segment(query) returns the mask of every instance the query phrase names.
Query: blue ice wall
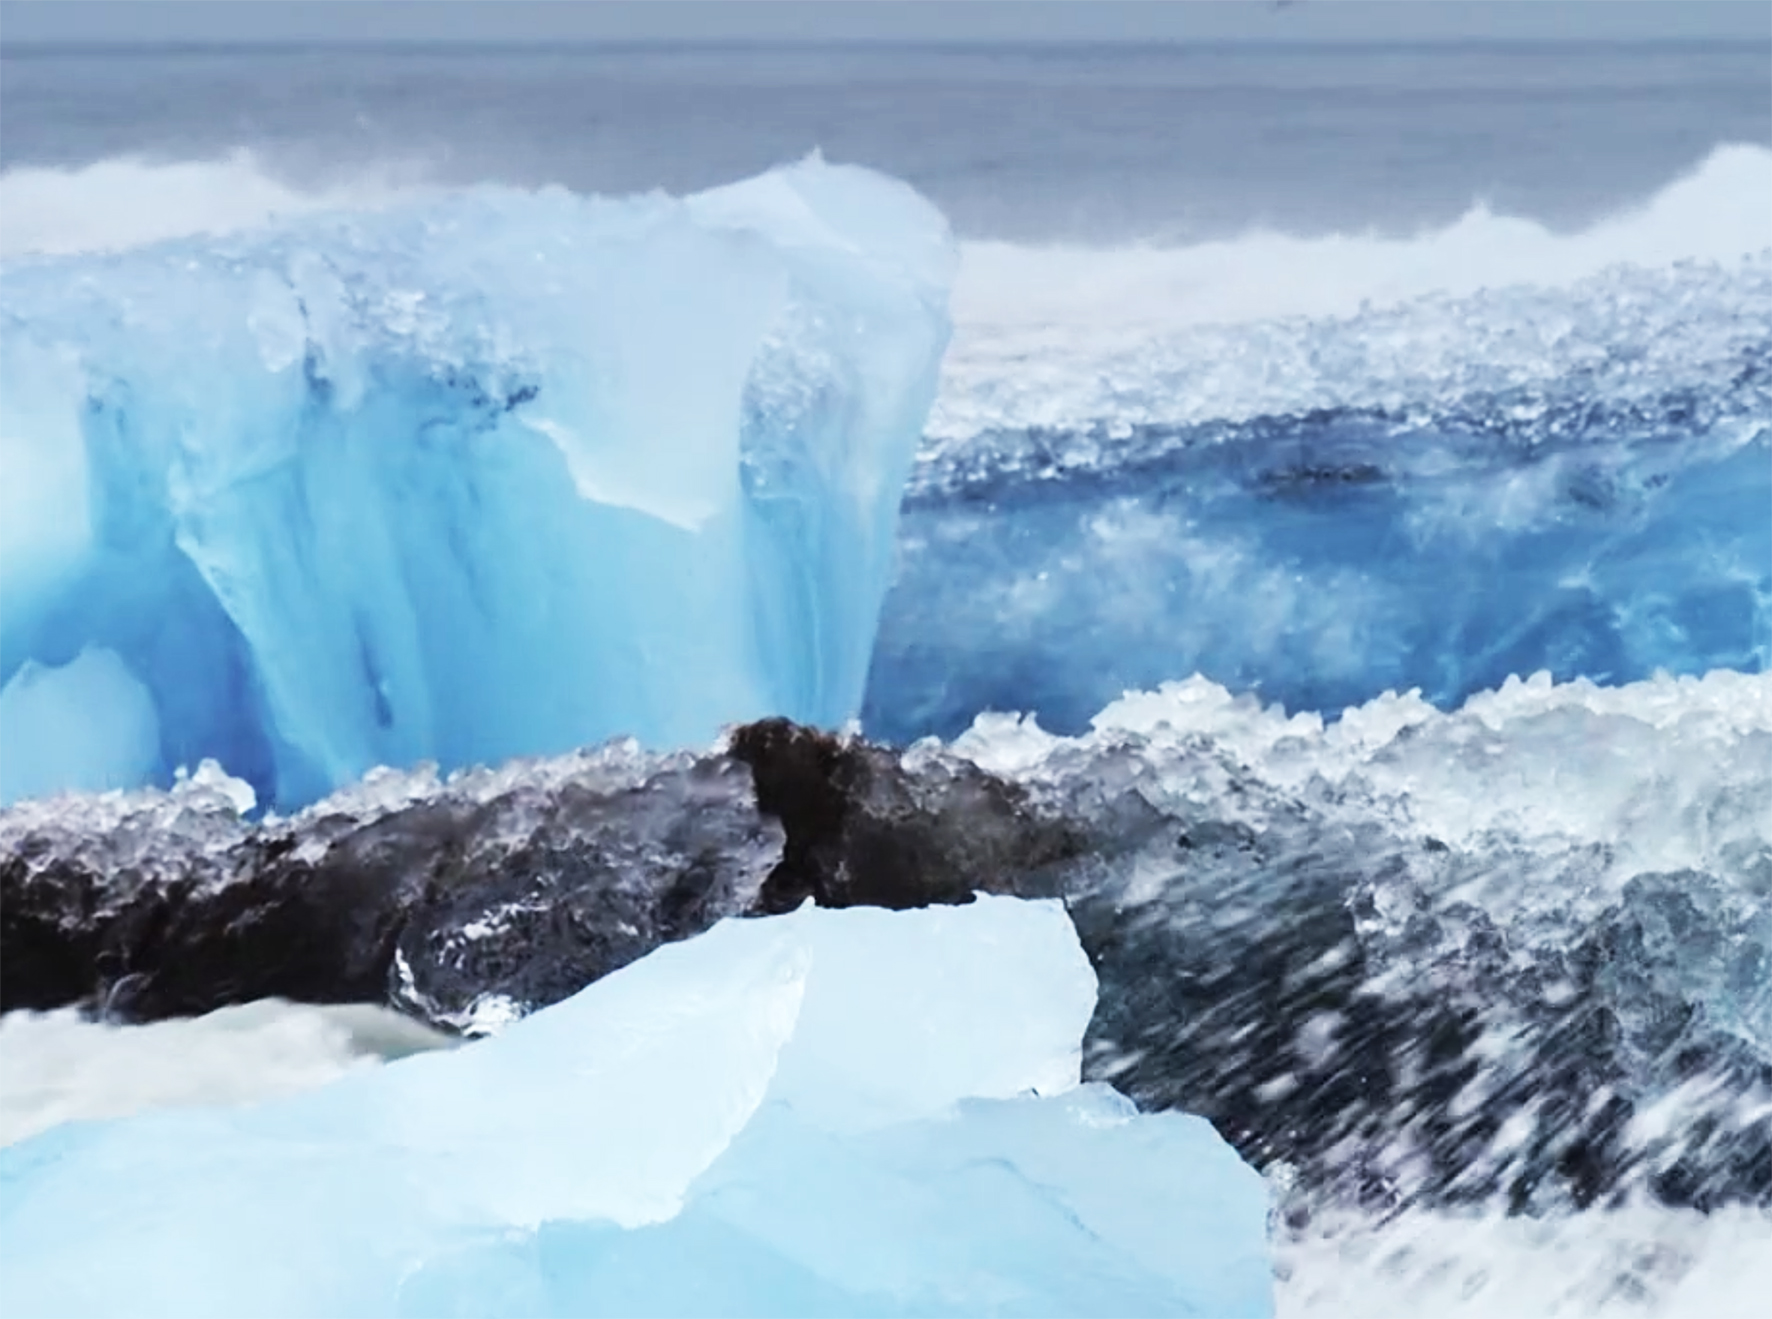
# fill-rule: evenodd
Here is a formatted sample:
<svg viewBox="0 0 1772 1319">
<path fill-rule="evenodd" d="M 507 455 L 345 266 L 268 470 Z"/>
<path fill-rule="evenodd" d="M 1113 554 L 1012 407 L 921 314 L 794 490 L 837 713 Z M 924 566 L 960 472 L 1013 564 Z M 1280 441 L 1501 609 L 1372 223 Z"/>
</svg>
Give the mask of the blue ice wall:
<svg viewBox="0 0 1772 1319">
<path fill-rule="evenodd" d="M 1729 265 L 1610 271 L 1567 290 L 1506 290 L 1466 300 L 1438 299 L 1338 320 L 1277 322 L 1164 349 L 1183 362 L 1168 382 L 1154 366 L 1140 412 L 1187 419 L 992 429 L 931 451 L 914 477 L 903 513 L 900 573 L 885 607 L 864 716 L 869 732 L 896 739 L 959 732 L 983 709 L 1037 712 L 1043 727 L 1072 733 L 1121 694 L 1192 674 L 1298 709 L 1334 713 L 1387 691 L 1416 689 L 1442 707 L 1538 670 L 1610 684 L 1724 668 L 1755 672 L 1772 665 L 1772 253 Z M 1266 363 L 1262 396 L 1294 394 L 1297 406 L 1197 418 L 1218 364 Z"/>
<path fill-rule="evenodd" d="M 829 725 L 857 713 L 892 548 L 896 511 L 948 333 L 946 302 L 954 258 L 944 220 L 906 187 L 867 171 L 811 161 L 703 195 L 610 201 L 487 189 L 382 212 L 331 215 L 237 237 L 179 241 L 117 255 L 19 261 L 0 274 L 3 500 L 1 672 L 7 796 L 130 778 L 144 735 L 155 741 L 148 778 L 213 755 L 279 805 L 301 804 L 379 764 L 490 762 L 630 734 L 654 745 L 705 743 L 726 722 L 774 712 Z M 126 683 L 148 694 L 152 728 L 99 719 L 72 771 L 44 739 L 97 698 L 125 702 Z"/>
</svg>

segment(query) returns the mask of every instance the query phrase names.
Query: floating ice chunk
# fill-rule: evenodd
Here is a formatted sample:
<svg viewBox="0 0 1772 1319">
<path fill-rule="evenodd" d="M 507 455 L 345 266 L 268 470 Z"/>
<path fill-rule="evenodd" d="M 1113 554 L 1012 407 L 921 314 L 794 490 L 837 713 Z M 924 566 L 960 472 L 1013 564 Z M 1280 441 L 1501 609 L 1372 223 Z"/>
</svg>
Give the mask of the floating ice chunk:
<svg viewBox="0 0 1772 1319">
<path fill-rule="evenodd" d="M 1229 245 L 1249 266 L 1231 275 L 1214 246 L 1087 253 L 966 250 L 942 392 L 903 508 L 899 572 L 884 609 L 862 722 L 875 738 L 955 737 L 982 709 L 1033 712 L 1048 730 L 1075 734 L 1120 694 L 1200 672 L 1218 684 L 1326 717 L 1392 689 L 1444 709 L 1534 671 L 1610 684 L 1724 668 L 1760 673 L 1772 665 L 1772 373 L 1762 368 L 1772 350 L 1772 151 L 1724 148 L 1624 226 L 1643 231 L 1627 242 L 1611 221 L 1582 236 L 1552 237 L 1537 258 L 1497 234 L 1501 270 L 1435 238 L 1372 245 L 1372 274 L 1405 272 L 1426 251 L 1420 296 L 1389 298 L 1367 278 L 1345 306 L 1280 306 L 1263 297 L 1346 280 L 1341 238 L 1297 243 L 1301 279 L 1274 278 L 1271 242 L 1251 237 Z"/>
<path fill-rule="evenodd" d="M 379 211 L 303 217 L 276 227 L 97 256 L 23 258 L 5 272 L 4 511 L 2 682 L 29 658 L 50 663 L 93 643 L 113 648 L 152 697 L 165 745 L 140 775 L 165 784 L 176 767 L 212 756 L 279 808 L 303 804 L 381 764 L 483 764 L 631 735 L 652 746 L 706 745 L 724 724 L 771 713 L 834 726 L 858 714 L 905 476 L 935 388 L 954 256 L 944 220 L 909 188 L 864 170 L 814 161 L 692 198 L 609 201 L 487 188 Z"/>
<path fill-rule="evenodd" d="M 0 1252 L 9 1309 L 41 1315 L 650 1314 L 1270 1313 L 1263 1184 L 1201 1120 L 1139 1116 L 1111 1091 L 1076 1085 L 1076 1041 L 1093 1005 L 1094 981 L 1061 905 L 985 898 L 968 907 L 904 912 L 803 910 L 787 918 L 727 922 L 699 938 L 662 949 L 481 1044 L 403 1061 L 252 1110 L 170 1112 L 50 1132 L 0 1152 Z"/>
</svg>

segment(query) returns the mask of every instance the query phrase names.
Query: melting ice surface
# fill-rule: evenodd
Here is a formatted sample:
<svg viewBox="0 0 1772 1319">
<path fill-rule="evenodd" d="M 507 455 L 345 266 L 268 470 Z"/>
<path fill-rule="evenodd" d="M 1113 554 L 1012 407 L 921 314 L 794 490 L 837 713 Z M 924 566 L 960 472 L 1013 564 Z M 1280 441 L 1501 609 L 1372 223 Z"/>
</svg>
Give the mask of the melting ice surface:
<svg viewBox="0 0 1772 1319">
<path fill-rule="evenodd" d="M 1200 1118 L 1141 1114 L 1106 1086 L 1078 1086 L 1081 1038 L 1094 1004 L 1095 980 L 1061 904 L 985 897 L 970 906 L 905 912 L 804 910 L 785 918 L 725 922 L 700 938 L 665 947 L 484 1043 L 409 1059 L 255 1108 L 174 1110 L 59 1128 L 0 1152 L 0 1249 L 9 1311 L 34 1314 L 253 1315 L 753 1314 L 757 1315 L 1168 1314 L 1270 1314 L 1266 1187 Z"/>
<path fill-rule="evenodd" d="M 632 734 L 653 745 L 704 744 L 723 723 L 770 712 L 838 724 L 858 711 L 905 478 L 935 387 L 954 254 L 943 219 L 906 187 L 863 170 L 811 162 L 692 197 L 604 201 L 494 189 L 101 255 L 25 258 L 7 265 L 0 291 L 1 585 L 0 712 L 7 747 L 0 799 L 167 780 L 175 769 L 214 756 L 274 804 L 301 804 L 379 764 L 486 763 Z"/>
</svg>

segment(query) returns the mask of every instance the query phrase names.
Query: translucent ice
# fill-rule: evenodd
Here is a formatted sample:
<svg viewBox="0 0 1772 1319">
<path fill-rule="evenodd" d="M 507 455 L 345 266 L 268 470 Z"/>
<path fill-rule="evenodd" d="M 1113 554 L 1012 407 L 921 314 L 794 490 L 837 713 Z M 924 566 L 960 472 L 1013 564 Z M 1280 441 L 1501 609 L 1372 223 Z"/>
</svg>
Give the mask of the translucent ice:
<svg viewBox="0 0 1772 1319">
<path fill-rule="evenodd" d="M 50 1132 L 0 1152 L 0 1252 L 10 1309 L 37 1314 L 1053 1314 L 1270 1314 L 1265 1187 L 1202 1120 L 1172 1114 L 1141 1116 L 1105 1087 L 1077 1086 L 1080 1036 L 1093 1007 L 1095 980 L 1060 905 L 983 898 L 971 906 L 902 912 L 805 909 L 786 918 L 726 922 L 700 938 L 668 946 L 485 1043 L 407 1060 L 254 1109 L 166 1112 Z"/>
<path fill-rule="evenodd" d="M 1760 672 L 1772 658 L 1772 264 L 1766 253 L 1725 264 L 1606 272 L 1564 289 L 1506 289 L 1460 299 L 1434 297 L 1332 320 L 1271 322 L 1189 331 L 1131 412 L 1092 398 L 1097 416 L 987 430 L 933 446 L 910 484 L 902 525 L 899 574 L 884 610 L 864 719 L 871 732 L 895 740 L 960 731 L 980 709 L 1035 710 L 1047 727 L 1073 733 L 1120 693 L 1198 672 L 1228 687 L 1325 714 L 1412 686 L 1441 709 L 1536 670 L 1612 684 L 1723 667 Z M 1105 367 L 1088 381 L 1127 378 Z"/>
<path fill-rule="evenodd" d="M 151 774 L 159 759 L 159 726 L 152 697 L 113 651 L 90 646 L 64 666 L 49 668 L 27 660 L 0 690 L 0 739 L 6 750 L 0 761 L 0 802 L 69 789 L 92 791 L 133 786 Z"/>
<path fill-rule="evenodd" d="M 1257 235 L 1191 247 L 1037 251 L 968 247 L 956 299 L 957 333 L 903 514 L 899 575 L 884 609 L 863 723 L 890 740 L 959 733 L 981 709 L 1035 711 L 1048 729 L 1075 733 L 1118 694 L 1199 672 L 1228 688 L 1325 714 L 1412 687 L 1440 709 L 1534 671 L 1607 683 L 1772 664 L 1772 185 L 1772 151 L 1726 147 L 1636 211 L 1568 235 L 1477 212 L 1450 229 L 1403 239 Z"/>
<path fill-rule="evenodd" d="M 0 681 L 102 646 L 149 696 L 158 729 L 147 778 L 214 757 L 276 805 L 302 804 L 378 765 L 487 763 L 632 734 L 651 745 L 705 744 L 722 724 L 770 712 L 838 724 L 858 711 L 904 480 L 936 384 L 953 256 L 943 219 L 906 187 L 862 170 L 812 161 L 692 198 L 609 201 L 487 188 L 381 211 L 308 216 L 280 227 L 182 240 L 108 256 L 30 257 L 8 265 L 4 286 L 4 633 L 0 635 Z M 8 734 L 8 753 L 36 765 L 46 730 Z M 79 765 L 56 781 L 24 787 L 93 786 Z"/>
</svg>

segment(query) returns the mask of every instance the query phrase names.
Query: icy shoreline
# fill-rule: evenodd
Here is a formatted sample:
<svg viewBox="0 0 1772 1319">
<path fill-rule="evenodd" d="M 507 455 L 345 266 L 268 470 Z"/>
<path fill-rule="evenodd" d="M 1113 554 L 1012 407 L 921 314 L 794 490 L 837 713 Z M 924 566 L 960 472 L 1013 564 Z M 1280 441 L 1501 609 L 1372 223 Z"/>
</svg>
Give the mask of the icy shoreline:
<svg viewBox="0 0 1772 1319">
<path fill-rule="evenodd" d="M 1260 1169 L 1285 1166 L 1313 1201 L 1383 1206 L 1504 1203 L 1516 1211 L 1653 1199 L 1676 1205 L 1772 1204 L 1772 999 L 1768 1000 L 1765 797 L 1772 788 L 1772 677 L 1720 673 L 1613 688 L 1516 682 L 1447 716 L 1413 698 L 1386 697 L 1331 723 L 1272 710 L 1198 679 L 1117 702 L 1084 738 L 1053 738 L 1030 723 L 989 715 L 950 747 L 925 742 L 904 751 L 766 721 L 705 756 L 651 756 L 629 745 L 455 776 L 381 774 L 294 817 L 247 823 L 213 777 L 176 790 L 27 803 L 1 813 L 5 1005 L 45 1008 L 80 1000 L 125 1020 L 188 1014 L 263 996 L 384 1001 L 451 1031 L 491 1032 L 725 916 L 818 905 L 910 907 L 968 901 L 974 891 L 1063 899 L 1103 986 L 1084 1047 L 1087 1076 L 1111 1081 L 1146 1108 L 1202 1112 Z"/>
</svg>

